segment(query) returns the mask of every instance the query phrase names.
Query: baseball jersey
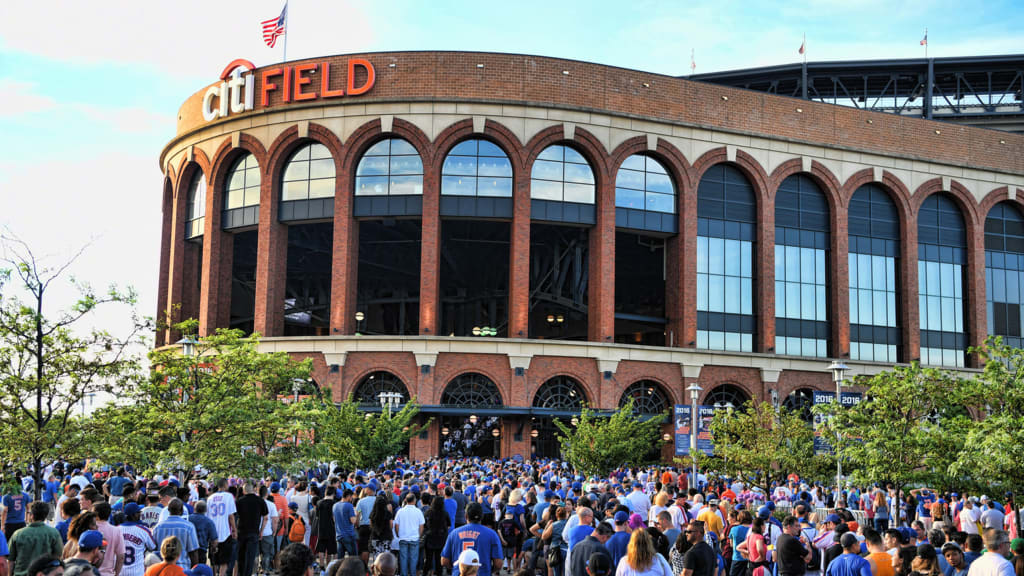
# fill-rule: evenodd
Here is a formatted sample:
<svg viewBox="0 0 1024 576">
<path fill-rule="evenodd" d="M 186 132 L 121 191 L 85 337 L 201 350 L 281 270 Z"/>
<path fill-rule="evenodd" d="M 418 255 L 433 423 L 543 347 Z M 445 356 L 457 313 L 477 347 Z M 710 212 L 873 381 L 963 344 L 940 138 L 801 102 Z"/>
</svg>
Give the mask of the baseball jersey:
<svg viewBox="0 0 1024 576">
<path fill-rule="evenodd" d="M 133 522 L 127 522 L 117 527 L 121 529 L 124 546 L 124 563 L 120 576 L 143 576 L 145 572 L 145 557 L 147 552 L 156 550 L 156 542 L 150 530 L 144 526 Z"/>
<path fill-rule="evenodd" d="M 208 510 L 207 515 L 214 523 L 217 529 L 218 542 L 224 542 L 230 535 L 229 517 L 237 512 L 235 501 L 234 497 L 228 492 L 217 492 L 207 497 L 207 502 Z"/>
</svg>

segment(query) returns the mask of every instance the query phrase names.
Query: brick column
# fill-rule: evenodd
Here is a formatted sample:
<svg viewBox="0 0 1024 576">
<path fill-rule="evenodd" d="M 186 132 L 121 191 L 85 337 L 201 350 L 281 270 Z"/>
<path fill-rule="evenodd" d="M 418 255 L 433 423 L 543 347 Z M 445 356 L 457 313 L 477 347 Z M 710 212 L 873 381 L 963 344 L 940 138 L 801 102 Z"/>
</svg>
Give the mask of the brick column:
<svg viewBox="0 0 1024 576">
<path fill-rule="evenodd" d="M 256 276 L 254 330 L 264 336 L 281 336 L 284 332 L 284 305 L 287 265 L 288 227 L 278 221 L 278 205 L 274 193 L 274 180 L 277 175 L 264 173 L 261 178 L 261 183 Z M 272 168 L 267 166 L 263 169 L 268 171 Z"/>
<path fill-rule="evenodd" d="M 530 253 L 530 229 L 531 221 L 530 198 L 530 183 L 529 176 L 524 167 L 514 177 L 515 187 L 513 193 L 513 216 L 510 243 L 509 325 L 508 336 L 512 338 L 526 338 L 529 334 L 529 302 L 530 280 L 529 275 Z"/>
<path fill-rule="evenodd" d="M 830 270 L 831 287 L 830 294 L 831 356 L 841 358 L 849 358 L 850 348 L 849 298 L 848 239 L 848 208 L 844 205 L 835 207 L 832 211 L 830 246 L 831 257 Z"/>
<path fill-rule="evenodd" d="M 180 314 L 182 319 L 198 319 L 201 298 L 200 285 L 202 258 L 202 243 L 185 241 L 183 271 L 182 275 L 183 285 L 181 301 L 181 310 Z"/>
<path fill-rule="evenodd" d="M 419 320 L 419 333 L 423 335 L 435 335 L 440 324 L 439 313 L 440 241 L 439 190 L 439 170 L 432 170 L 424 176 L 422 227 L 420 303 Z M 429 164 L 424 160 L 424 167 Z"/>
<path fill-rule="evenodd" d="M 697 275 L 696 260 L 698 228 L 697 223 L 697 206 L 696 181 L 686 188 L 681 204 L 678 223 L 680 243 L 680 250 L 673 262 L 680 266 L 676 289 L 680 295 L 680 309 L 678 309 L 682 328 L 679 334 L 677 346 L 691 348 L 696 347 L 697 317 L 697 306 L 696 295 Z"/>
<path fill-rule="evenodd" d="M 353 334 L 355 330 L 356 295 L 358 267 L 358 222 L 353 218 L 351 205 L 353 188 L 350 171 L 344 170 L 337 175 L 335 192 L 333 226 L 332 277 L 331 289 L 330 334 L 335 335 Z"/>
<path fill-rule="evenodd" d="M 965 310 L 965 328 L 967 332 L 967 347 L 979 347 L 983 345 L 988 334 L 986 293 L 984 231 L 984 221 L 985 215 L 979 212 L 978 217 L 980 221 L 974 222 L 967 221 L 967 242 L 966 281 L 964 302 Z M 967 354 L 967 366 L 976 367 L 984 367 L 983 362 L 977 354 Z M 970 214 L 964 211 L 963 215 L 965 219 L 970 218 Z"/>
<path fill-rule="evenodd" d="M 169 177 L 165 181 L 162 208 L 161 238 L 160 259 L 158 274 L 157 310 L 156 317 L 157 323 L 162 322 L 166 319 L 170 271 L 170 252 L 173 216 L 173 185 Z M 167 334 L 166 330 L 160 329 L 159 324 L 155 334 L 155 346 L 160 347 L 166 343 Z"/>
<path fill-rule="evenodd" d="M 588 312 L 588 340 L 596 342 L 612 342 L 614 337 L 615 237 L 614 181 L 606 174 L 597 174 L 596 197 L 596 225 L 590 230 L 589 241 Z"/>
<path fill-rule="evenodd" d="M 902 311 L 900 315 L 902 327 L 902 341 L 904 349 L 904 361 L 920 360 L 920 333 L 919 310 L 918 275 L 918 254 L 916 208 L 910 207 L 913 213 L 903 220 L 901 227 L 901 275 L 903 280 L 900 295 L 902 303 Z"/>
<path fill-rule="evenodd" d="M 201 293 L 199 315 L 201 337 L 214 333 L 217 328 L 226 328 L 230 320 L 231 292 L 231 278 L 233 258 L 233 244 L 234 236 L 223 231 L 221 227 L 221 216 L 222 196 L 215 190 L 218 184 L 223 188 L 222 183 L 215 182 L 215 186 L 211 186 L 208 191 L 204 233 Z"/>
<path fill-rule="evenodd" d="M 170 238 L 169 254 L 168 287 L 165 310 L 169 324 L 166 334 L 166 342 L 172 343 L 178 340 L 181 336 L 179 332 L 169 327 L 182 320 L 181 307 L 185 285 L 185 261 L 186 245 L 184 236 L 185 232 L 185 219 L 187 215 L 187 189 L 176 190 L 171 203 L 171 211 L 169 216 Z M 178 185 L 184 187 L 188 180 L 183 177 Z M 165 216 L 165 227 L 169 224 Z"/>
</svg>

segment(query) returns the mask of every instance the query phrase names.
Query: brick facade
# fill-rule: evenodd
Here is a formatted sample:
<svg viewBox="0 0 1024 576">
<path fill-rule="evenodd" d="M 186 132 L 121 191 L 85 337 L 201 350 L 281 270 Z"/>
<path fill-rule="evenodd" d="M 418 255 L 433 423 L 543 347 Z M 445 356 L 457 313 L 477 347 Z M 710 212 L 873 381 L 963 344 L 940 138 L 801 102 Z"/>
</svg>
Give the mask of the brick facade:
<svg viewBox="0 0 1024 576">
<path fill-rule="evenodd" d="M 508 335 L 513 339 L 526 338 L 529 324 L 530 262 L 530 173 L 537 156 L 552 143 L 572 146 L 589 161 L 596 181 L 596 223 L 590 231 L 587 340 L 609 346 L 615 335 L 615 180 L 620 164 L 632 154 L 646 153 L 660 160 L 676 186 L 678 233 L 666 239 L 666 329 L 675 348 L 692 351 L 696 344 L 697 187 L 703 174 L 714 165 L 730 162 L 750 180 L 757 202 L 754 311 L 758 332 L 749 366 L 719 366 L 712 353 L 697 365 L 629 358 L 606 362 L 597 356 L 543 355 L 518 360 L 511 343 L 495 353 L 442 352 L 420 358 L 414 351 L 374 350 L 369 338 L 339 361 L 329 351 L 301 353 L 314 358 L 317 382 L 330 387 L 335 401 L 347 398 L 366 374 L 383 369 L 396 375 L 423 405 L 437 404 L 448 381 L 464 372 L 479 372 L 495 382 L 507 407 L 529 407 L 538 388 L 552 376 L 570 376 L 582 384 L 591 406 L 614 410 L 625 388 L 639 380 L 657 381 L 672 403 L 688 403 L 687 385 L 698 381 L 709 394 L 717 385 L 732 384 L 754 399 L 782 398 L 800 387 L 828 389 L 832 383 L 825 371 L 767 370 L 775 344 L 774 246 L 776 189 L 789 175 L 807 174 L 827 197 L 831 221 L 829 287 L 830 355 L 848 359 L 850 350 L 847 223 L 849 199 L 862 184 L 875 183 L 890 193 L 901 218 L 901 322 L 905 359 L 919 358 L 916 213 L 927 196 L 943 191 L 956 199 L 967 226 L 965 328 L 970 346 L 980 344 L 986 335 L 984 252 L 984 215 L 1000 200 L 1022 205 L 1024 166 L 1024 136 L 873 113 L 587 63 L 516 55 L 427 52 L 362 55 L 374 64 L 377 76 L 372 92 L 358 98 L 283 104 L 280 91 L 270 93 L 270 107 L 247 114 L 255 119 L 281 111 L 274 129 L 221 131 L 217 127 L 245 114 L 204 125 L 198 110 L 203 90 L 181 106 L 177 138 L 164 150 L 165 177 L 158 304 L 160 315 L 175 320 L 198 316 L 202 336 L 229 324 L 233 237 L 220 226 L 228 169 L 244 151 L 254 154 L 261 171 L 254 329 L 269 338 L 283 336 L 288 229 L 277 217 L 281 175 L 289 155 L 305 142 L 320 142 L 330 150 L 336 166 L 329 338 L 351 336 L 355 331 L 359 221 L 352 216 L 354 171 L 364 151 L 383 137 L 403 137 L 418 150 L 424 165 L 419 338 L 435 338 L 439 327 L 441 166 L 450 148 L 468 137 L 488 139 L 506 151 L 514 172 L 509 263 Z M 546 124 L 529 133 L 529 111 L 512 118 L 463 114 L 434 115 L 432 138 L 421 121 L 372 111 L 374 104 L 468 102 L 548 109 Z M 844 151 L 881 155 L 885 164 L 840 173 L 833 163 L 798 154 L 767 165 L 765 155 L 743 145 L 743 135 L 762 137 L 780 145 L 820 146 L 832 158 Z M 634 128 L 648 121 L 710 131 L 714 144 L 694 143 L 652 132 L 615 139 L 614 130 L 584 121 L 590 112 L 621 118 Z M 188 185 L 198 170 L 208 183 L 205 228 L 201 244 L 184 240 Z M 505 418 L 500 449 L 506 455 L 529 452 L 530 427 Z M 441 430 L 436 419 L 410 447 L 415 456 L 436 452 Z M 362 111 L 343 132 L 320 110 L 355 104 Z M 920 161 L 948 167 L 926 179 L 908 180 L 897 166 Z M 953 169 L 1012 184 L 974 191 L 949 173 Z M 346 55 L 318 60 L 331 62 L 333 88 L 343 87 Z M 168 329 L 157 334 L 157 345 L 173 343 L 179 336 Z M 209 155 L 190 141 L 204 138 Z M 309 75 L 319 87 L 319 70 Z M 257 99 L 262 92 L 257 72 Z"/>
</svg>

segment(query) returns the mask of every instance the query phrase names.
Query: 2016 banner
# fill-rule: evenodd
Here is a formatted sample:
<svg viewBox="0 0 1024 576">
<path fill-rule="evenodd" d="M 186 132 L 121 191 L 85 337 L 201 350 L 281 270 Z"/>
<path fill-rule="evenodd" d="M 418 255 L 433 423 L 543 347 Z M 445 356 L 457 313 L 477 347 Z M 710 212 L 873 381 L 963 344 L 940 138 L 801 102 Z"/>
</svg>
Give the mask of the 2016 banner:
<svg viewBox="0 0 1024 576">
<path fill-rule="evenodd" d="M 833 450 L 831 445 L 826 438 L 823 437 L 823 425 L 827 422 L 827 417 L 815 414 L 813 423 L 814 433 L 814 449 L 816 454 L 832 454 Z M 862 399 L 862 394 L 857 392 L 842 392 L 840 399 L 841 406 L 845 407 L 855 405 L 860 403 Z M 813 394 L 813 405 L 826 404 L 834 402 L 835 396 L 835 392 L 815 391 Z"/>
<path fill-rule="evenodd" d="M 692 420 L 692 410 L 690 405 L 675 405 L 674 420 L 675 455 L 689 455 L 690 451 Z M 697 432 L 696 445 L 698 450 L 703 452 L 707 455 L 713 455 L 713 443 L 710 426 L 716 409 L 712 406 L 703 405 L 698 407 Z"/>
<path fill-rule="evenodd" d="M 675 453 L 677 456 L 688 455 L 690 451 L 690 440 L 692 416 L 691 407 L 687 405 L 676 404 L 674 408 L 674 425 Z"/>
</svg>

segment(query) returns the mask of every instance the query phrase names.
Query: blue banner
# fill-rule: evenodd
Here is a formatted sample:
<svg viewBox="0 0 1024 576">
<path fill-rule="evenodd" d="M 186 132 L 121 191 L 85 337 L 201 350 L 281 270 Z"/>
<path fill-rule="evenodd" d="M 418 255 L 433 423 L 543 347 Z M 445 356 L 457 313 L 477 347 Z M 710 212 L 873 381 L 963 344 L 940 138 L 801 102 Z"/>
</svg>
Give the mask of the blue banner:
<svg viewBox="0 0 1024 576">
<path fill-rule="evenodd" d="M 697 449 L 709 456 L 713 455 L 714 449 L 711 429 L 711 425 L 715 412 L 714 406 L 700 405 L 698 412 L 698 424 Z"/>
<path fill-rule="evenodd" d="M 822 427 L 827 420 L 824 416 L 814 414 L 814 449 L 816 454 L 832 454 L 833 450 L 831 444 L 822 435 Z M 840 398 L 841 406 L 846 407 L 855 405 L 860 403 L 862 399 L 862 394 L 857 392 L 842 392 Z M 825 404 L 835 402 L 835 392 L 818 391 L 814 391 L 813 396 L 813 405 Z"/>
<path fill-rule="evenodd" d="M 678 404 L 674 408 L 674 424 L 675 454 L 678 456 L 690 454 L 691 413 L 691 406 Z"/>
</svg>

